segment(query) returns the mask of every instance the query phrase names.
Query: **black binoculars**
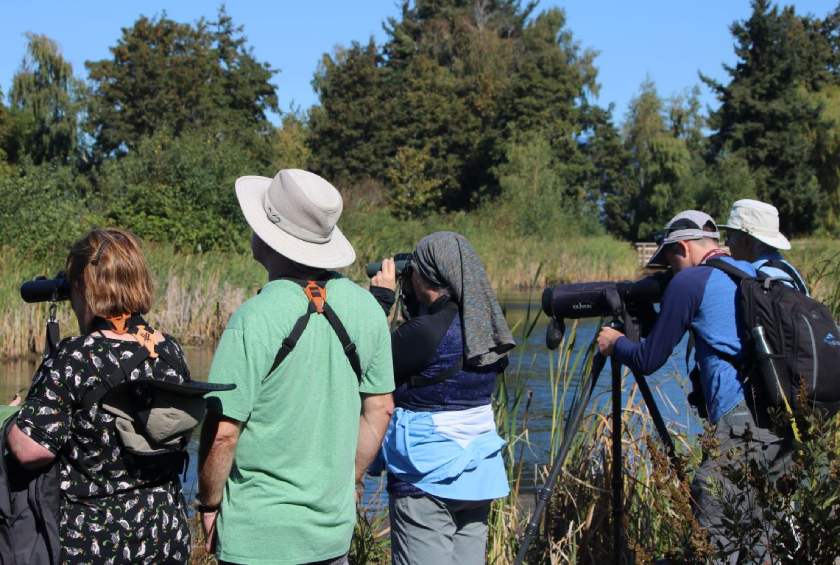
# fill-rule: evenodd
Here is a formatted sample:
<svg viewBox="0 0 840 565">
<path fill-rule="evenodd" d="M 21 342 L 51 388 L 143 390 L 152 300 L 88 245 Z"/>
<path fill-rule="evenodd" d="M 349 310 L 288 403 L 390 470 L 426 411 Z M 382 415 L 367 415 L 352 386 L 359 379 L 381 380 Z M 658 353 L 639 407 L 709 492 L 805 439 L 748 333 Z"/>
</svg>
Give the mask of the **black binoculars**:
<svg viewBox="0 0 840 565">
<path fill-rule="evenodd" d="M 28 303 L 34 303 L 48 301 L 61 301 L 70 299 L 70 281 L 68 280 L 64 271 L 60 271 L 54 278 L 48 279 L 44 276 L 37 277 L 33 280 L 25 282 L 21 285 L 20 291 L 22 299 Z"/>
<path fill-rule="evenodd" d="M 397 253 L 394 257 L 397 277 L 402 276 L 406 269 L 413 261 L 413 253 Z M 377 272 L 381 270 L 382 266 L 382 262 L 375 262 L 367 265 L 366 270 L 366 274 L 369 279 L 375 276 Z"/>
</svg>

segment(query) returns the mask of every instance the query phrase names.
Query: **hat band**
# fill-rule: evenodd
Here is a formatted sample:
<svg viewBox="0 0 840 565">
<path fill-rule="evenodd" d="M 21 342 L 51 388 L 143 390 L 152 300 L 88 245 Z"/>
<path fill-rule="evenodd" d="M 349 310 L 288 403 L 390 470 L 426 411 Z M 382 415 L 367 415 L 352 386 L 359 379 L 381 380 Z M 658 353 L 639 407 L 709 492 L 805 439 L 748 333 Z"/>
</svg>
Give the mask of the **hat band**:
<svg viewBox="0 0 840 565">
<path fill-rule="evenodd" d="M 268 197 L 267 191 L 264 198 L 264 208 L 267 218 L 276 226 L 288 234 L 298 239 L 306 242 L 322 244 L 330 241 L 332 236 L 332 231 L 325 236 L 317 234 L 295 224 L 281 215 L 272 205 Z"/>
<path fill-rule="evenodd" d="M 709 238 L 719 240 L 720 238 L 720 231 L 710 232 L 698 229 L 687 229 L 685 230 L 680 230 L 672 232 L 664 239 L 662 244 L 665 245 L 679 241 L 684 241 L 697 240 L 705 238 Z"/>
</svg>

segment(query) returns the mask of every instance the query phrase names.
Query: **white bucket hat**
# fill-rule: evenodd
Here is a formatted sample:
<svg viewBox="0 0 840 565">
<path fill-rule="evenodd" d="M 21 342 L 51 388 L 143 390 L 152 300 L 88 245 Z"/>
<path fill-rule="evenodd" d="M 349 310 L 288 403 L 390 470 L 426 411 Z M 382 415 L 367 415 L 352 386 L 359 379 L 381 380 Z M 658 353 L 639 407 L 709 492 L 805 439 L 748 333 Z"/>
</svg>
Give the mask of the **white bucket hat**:
<svg viewBox="0 0 840 565">
<path fill-rule="evenodd" d="M 791 249 L 791 245 L 785 236 L 779 232 L 779 217 L 777 208 L 769 204 L 760 201 L 748 199 L 743 199 L 733 203 L 726 225 L 719 226 L 722 228 L 740 230 L 754 237 L 758 240 L 776 249 L 787 250 Z"/>
<path fill-rule="evenodd" d="M 331 184 L 319 176 L 307 171 L 296 169 L 286 169 L 278 172 L 273 179 L 256 176 L 246 176 L 238 178 L 235 184 L 237 197 L 246 220 L 255 233 L 270 247 L 285 257 L 303 265 L 319 268 L 338 268 L 350 265 L 355 261 L 356 255 L 352 246 L 336 225 L 343 208 L 341 195 Z"/>
</svg>

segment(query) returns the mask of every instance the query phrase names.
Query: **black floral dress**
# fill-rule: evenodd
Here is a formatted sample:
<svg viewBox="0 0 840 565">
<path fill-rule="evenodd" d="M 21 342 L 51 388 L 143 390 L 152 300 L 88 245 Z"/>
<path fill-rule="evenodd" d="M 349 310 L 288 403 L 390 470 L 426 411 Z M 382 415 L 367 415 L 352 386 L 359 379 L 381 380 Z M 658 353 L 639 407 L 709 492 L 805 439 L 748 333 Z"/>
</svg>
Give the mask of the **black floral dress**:
<svg viewBox="0 0 840 565">
<path fill-rule="evenodd" d="M 92 389 L 117 368 L 119 360 L 131 355 L 141 347 L 136 341 L 111 340 L 97 333 L 86 336 L 70 337 L 62 341 L 56 354 L 43 362 L 33 380 L 31 389 L 19 413 L 18 425 L 23 432 L 60 458 L 62 499 L 60 531 L 63 563 L 129 564 L 189 563 L 190 537 L 185 501 L 177 474 L 172 471 L 134 462 L 130 456 L 122 453 L 114 417 L 97 406 L 85 411 L 80 403 L 86 392 Z M 160 358 L 148 360 L 132 373 L 131 379 L 154 376 L 179 381 L 183 378 Z M 167 336 L 158 346 L 184 362 L 182 349 L 173 337 Z"/>
</svg>

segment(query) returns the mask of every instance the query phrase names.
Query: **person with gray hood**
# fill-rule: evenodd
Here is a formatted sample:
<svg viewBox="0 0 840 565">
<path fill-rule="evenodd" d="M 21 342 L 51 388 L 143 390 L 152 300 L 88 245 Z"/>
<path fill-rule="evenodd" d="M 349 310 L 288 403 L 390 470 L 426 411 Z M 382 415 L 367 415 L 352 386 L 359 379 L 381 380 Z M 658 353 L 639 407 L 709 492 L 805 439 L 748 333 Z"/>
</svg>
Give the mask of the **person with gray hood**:
<svg viewBox="0 0 840 565">
<path fill-rule="evenodd" d="M 396 385 L 395 402 L 397 407 L 383 443 L 381 459 L 386 469 L 390 508 L 392 556 L 394 565 L 483 565 L 488 528 L 488 518 L 492 500 L 510 493 L 501 450 L 505 443 L 497 433 L 490 399 L 507 362 L 507 353 L 515 344 L 485 270 L 467 238 L 455 232 L 438 232 L 421 239 L 403 274 L 403 284 L 408 285 L 425 312 L 410 319 L 391 334 Z M 393 260 L 384 260 L 381 271 L 371 279 L 371 290 L 387 312 L 394 302 L 395 272 Z"/>
<path fill-rule="evenodd" d="M 727 230 L 725 241 L 733 258 L 737 260 L 748 261 L 759 271 L 770 277 L 779 277 L 790 279 L 789 285 L 809 296 L 808 289 L 801 275 L 791 264 L 783 259 L 780 250 L 791 250 L 791 244 L 779 229 L 779 215 L 776 207 L 760 201 L 748 199 L 742 199 L 733 203 L 727 223 L 719 227 Z"/>
</svg>

